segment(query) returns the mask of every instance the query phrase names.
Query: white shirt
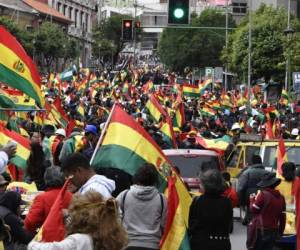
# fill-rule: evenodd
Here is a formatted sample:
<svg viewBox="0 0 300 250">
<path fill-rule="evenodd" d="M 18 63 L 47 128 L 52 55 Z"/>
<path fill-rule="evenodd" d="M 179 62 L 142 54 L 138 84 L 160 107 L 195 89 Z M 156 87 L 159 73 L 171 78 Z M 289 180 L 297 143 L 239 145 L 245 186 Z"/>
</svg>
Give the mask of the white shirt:
<svg viewBox="0 0 300 250">
<path fill-rule="evenodd" d="M 30 250 L 93 250 L 93 243 L 92 239 L 89 235 L 85 234 L 73 234 L 71 235 L 70 235 L 62 241 L 60 242 L 56 242 L 46 243 L 33 241 L 29 244 L 27 249 Z"/>
<path fill-rule="evenodd" d="M 0 174 L 4 173 L 6 169 L 6 167 L 8 163 L 8 156 L 6 152 L 2 151 L 0 151 Z"/>
</svg>

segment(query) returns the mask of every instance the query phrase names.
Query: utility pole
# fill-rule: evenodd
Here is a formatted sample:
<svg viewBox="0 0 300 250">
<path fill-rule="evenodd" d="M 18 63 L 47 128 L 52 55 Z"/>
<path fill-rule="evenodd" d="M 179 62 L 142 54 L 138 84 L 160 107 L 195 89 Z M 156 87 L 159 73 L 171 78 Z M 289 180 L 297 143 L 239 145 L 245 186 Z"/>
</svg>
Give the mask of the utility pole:
<svg viewBox="0 0 300 250">
<path fill-rule="evenodd" d="M 137 0 L 135 0 L 134 3 L 134 21 L 133 26 L 134 32 L 133 37 L 134 35 L 134 66 L 136 63 L 136 25 L 137 9 L 138 5 L 137 4 Z"/>
<path fill-rule="evenodd" d="M 226 27 L 225 32 L 226 30 L 225 36 L 226 52 L 228 48 L 228 0 L 226 0 Z M 227 91 L 228 85 L 228 80 L 227 76 L 228 64 L 226 59 L 225 66 L 225 91 Z"/>
<path fill-rule="evenodd" d="M 288 47 L 288 51 L 286 63 L 286 67 L 285 84 L 285 88 L 288 93 L 290 93 L 291 83 L 291 69 L 290 56 L 291 58 L 290 50 L 291 36 L 294 32 L 290 25 L 290 20 L 291 4 L 291 0 L 288 0 L 288 4 L 287 23 L 287 29 L 283 32 L 287 35 Z"/>
<path fill-rule="evenodd" d="M 248 104 L 250 108 L 250 98 L 251 78 L 251 74 L 252 70 L 251 65 L 251 58 L 252 52 L 251 54 L 252 46 L 252 0 L 249 0 L 249 26 L 248 43 Z"/>
</svg>

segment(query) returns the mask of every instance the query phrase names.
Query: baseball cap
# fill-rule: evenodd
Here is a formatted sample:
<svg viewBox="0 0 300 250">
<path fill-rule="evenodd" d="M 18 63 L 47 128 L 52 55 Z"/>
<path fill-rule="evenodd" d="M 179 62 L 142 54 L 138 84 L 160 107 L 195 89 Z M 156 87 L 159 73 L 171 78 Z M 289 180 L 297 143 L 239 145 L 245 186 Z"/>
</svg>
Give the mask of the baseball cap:
<svg viewBox="0 0 300 250">
<path fill-rule="evenodd" d="M 87 125 L 85 128 L 85 132 L 95 134 L 93 135 L 98 135 L 97 129 L 95 125 Z"/>
</svg>

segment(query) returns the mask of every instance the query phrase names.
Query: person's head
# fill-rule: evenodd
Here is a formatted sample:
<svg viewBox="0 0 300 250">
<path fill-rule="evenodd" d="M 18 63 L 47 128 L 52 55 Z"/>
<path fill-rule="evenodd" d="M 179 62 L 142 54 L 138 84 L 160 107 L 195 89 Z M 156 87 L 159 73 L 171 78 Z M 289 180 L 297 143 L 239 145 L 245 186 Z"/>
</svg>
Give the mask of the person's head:
<svg viewBox="0 0 300 250">
<path fill-rule="evenodd" d="M 47 188 L 59 188 L 63 186 L 65 181 L 64 176 L 60 169 L 61 168 L 55 167 L 51 167 L 47 168 L 44 174 L 44 181 Z"/>
<path fill-rule="evenodd" d="M 31 149 L 31 152 L 29 157 L 27 161 L 27 165 L 26 174 L 31 177 L 33 178 L 42 177 L 43 172 L 44 170 L 42 167 L 44 163 L 45 159 L 45 155 L 43 149 L 43 148 L 40 143 L 34 142 L 33 144 L 33 141 L 30 145 Z"/>
<path fill-rule="evenodd" d="M 294 163 L 292 162 L 285 162 L 284 164 L 283 162 L 282 169 L 282 175 L 286 181 L 291 182 L 295 179 L 295 173 L 296 167 Z"/>
<path fill-rule="evenodd" d="M 41 134 L 38 132 L 33 132 L 30 139 L 31 139 L 31 143 L 36 143 L 40 144 L 41 142 Z"/>
<path fill-rule="evenodd" d="M 262 164 L 262 160 L 260 155 L 258 155 L 254 154 L 251 159 L 251 161 L 253 165 L 256 164 Z"/>
<path fill-rule="evenodd" d="M 66 136 L 66 131 L 64 129 L 60 128 L 61 129 L 57 129 L 55 133 L 56 137 L 57 137 L 61 140 L 63 140 Z"/>
<path fill-rule="evenodd" d="M 147 163 L 145 164 L 139 168 L 133 177 L 133 183 L 138 185 L 145 186 L 156 186 L 158 183 L 158 173 L 156 167 L 152 164 Z"/>
<path fill-rule="evenodd" d="M 281 179 L 277 178 L 276 179 L 276 174 L 272 172 L 271 172 L 264 175 L 261 180 L 257 185 L 260 188 L 269 188 L 274 189 L 281 183 Z"/>
<path fill-rule="evenodd" d="M 84 130 L 85 134 L 85 136 L 88 140 L 89 141 L 93 143 L 95 143 L 95 141 L 96 141 L 98 137 L 98 133 L 97 128 L 95 125 L 87 125 Z"/>
<path fill-rule="evenodd" d="M 199 175 L 200 180 L 200 184 L 201 188 L 204 192 L 204 193 L 209 194 L 219 195 L 223 193 L 225 189 L 225 183 L 219 170 L 215 169 L 211 169 L 200 173 L 200 177 Z"/>
<path fill-rule="evenodd" d="M 95 174 L 93 170 L 90 165 L 89 161 L 83 154 L 79 153 L 75 153 L 66 157 L 62 163 L 61 168 L 62 172 L 63 172 L 65 177 L 71 177 L 71 182 L 78 188 L 79 188 L 86 183 L 91 176 Z"/>
<path fill-rule="evenodd" d="M 2 206 L 8 209 L 12 212 L 17 215 L 20 215 L 20 206 L 26 203 L 23 200 L 22 202 L 21 196 L 19 193 L 12 191 L 8 191 L 3 193 L 0 195 L 0 206 Z"/>
<path fill-rule="evenodd" d="M 95 192 L 89 192 L 84 195 L 77 194 L 73 196 L 73 199 L 69 207 L 70 222 L 66 226 L 68 235 L 78 233 L 87 234 L 92 237 L 95 249 L 112 250 L 119 250 L 126 246 L 127 240 L 127 235 L 119 220 L 117 206 L 115 200 L 111 199 L 105 201 L 99 193 Z"/>
</svg>

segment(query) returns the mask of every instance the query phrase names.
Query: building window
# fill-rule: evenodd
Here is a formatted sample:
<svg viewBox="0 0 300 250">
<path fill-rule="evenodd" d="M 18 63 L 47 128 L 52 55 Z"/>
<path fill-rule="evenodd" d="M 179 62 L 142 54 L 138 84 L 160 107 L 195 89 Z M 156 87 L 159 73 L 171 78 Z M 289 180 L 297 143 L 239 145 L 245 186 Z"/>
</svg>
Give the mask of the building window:
<svg viewBox="0 0 300 250">
<path fill-rule="evenodd" d="M 75 27 L 78 27 L 78 11 L 76 8 L 75 13 L 75 21 L 74 19 L 75 23 Z"/>
<path fill-rule="evenodd" d="M 154 24 L 157 25 L 158 24 L 157 20 L 158 22 L 158 17 L 156 16 L 154 16 Z"/>
<path fill-rule="evenodd" d="M 63 5 L 63 12 L 64 16 L 67 16 L 67 5 Z"/>
<path fill-rule="evenodd" d="M 54 8 L 56 8 L 55 4 L 55 0 L 52 0 L 52 8 L 56 9 Z"/>
<path fill-rule="evenodd" d="M 57 5 L 57 9 L 60 13 L 61 9 L 61 6 L 62 4 L 58 2 Z"/>
<path fill-rule="evenodd" d="M 80 16 L 80 24 L 82 28 L 84 21 L 84 12 L 81 11 Z"/>
<path fill-rule="evenodd" d="M 85 25 L 86 29 L 84 29 L 88 32 L 89 16 L 90 15 L 86 14 L 86 18 Z"/>
<path fill-rule="evenodd" d="M 69 7 L 69 17 L 72 21 L 72 14 L 73 8 Z M 74 20 L 73 19 L 73 21 L 74 21 Z"/>
<path fill-rule="evenodd" d="M 232 9 L 233 13 L 238 14 L 246 14 L 247 10 L 247 3 L 242 3 L 234 2 L 236 3 L 232 3 Z"/>
</svg>

